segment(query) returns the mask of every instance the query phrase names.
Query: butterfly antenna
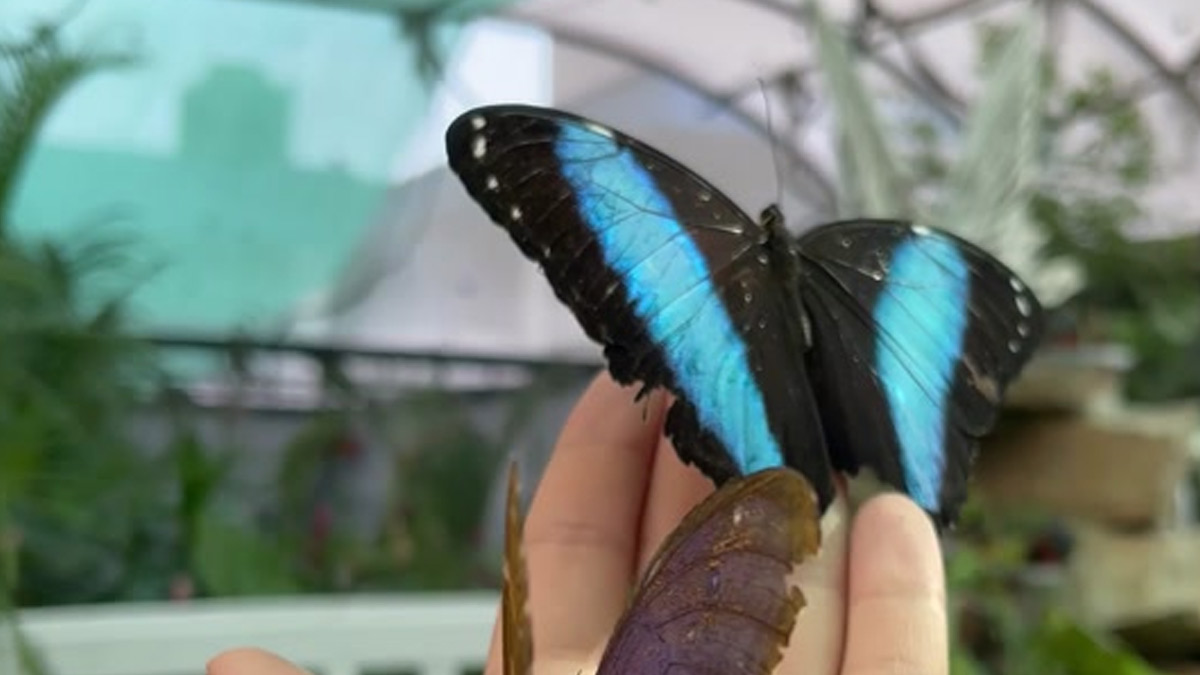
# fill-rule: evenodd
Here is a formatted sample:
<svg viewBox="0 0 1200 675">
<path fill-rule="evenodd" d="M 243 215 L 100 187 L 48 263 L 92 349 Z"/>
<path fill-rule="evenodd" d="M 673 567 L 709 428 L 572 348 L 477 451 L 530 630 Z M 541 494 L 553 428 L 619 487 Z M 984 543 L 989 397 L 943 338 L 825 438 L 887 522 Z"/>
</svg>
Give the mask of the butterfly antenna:
<svg viewBox="0 0 1200 675">
<path fill-rule="evenodd" d="M 765 80 L 761 76 L 758 80 L 763 98 L 767 127 L 768 142 L 772 152 L 772 157 L 776 176 L 776 192 L 775 205 L 782 209 L 783 196 L 782 191 L 782 182 L 783 168 L 774 133 L 772 110 Z"/>
</svg>

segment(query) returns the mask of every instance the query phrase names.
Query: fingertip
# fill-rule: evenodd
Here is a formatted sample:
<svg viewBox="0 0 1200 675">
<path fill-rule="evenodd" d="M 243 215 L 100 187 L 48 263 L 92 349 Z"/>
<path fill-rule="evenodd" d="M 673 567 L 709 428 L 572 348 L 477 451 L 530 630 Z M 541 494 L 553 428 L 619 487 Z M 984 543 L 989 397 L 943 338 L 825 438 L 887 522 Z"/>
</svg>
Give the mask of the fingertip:
<svg viewBox="0 0 1200 675">
<path fill-rule="evenodd" d="M 851 532 L 848 584 L 848 610 L 846 648 L 842 672 L 849 675 L 901 672 L 920 672 L 929 675 L 944 675 L 949 670 L 948 637 L 944 574 L 939 539 L 930 517 L 906 496 L 891 493 L 873 497 L 858 510 Z"/>
<path fill-rule="evenodd" d="M 890 594 L 898 591 L 915 594 L 930 594 L 944 601 L 944 573 L 939 539 L 931 518 L 907 496 L 897 493 L 886 493 L 872 498 L 861 507 L 855 517 L 851 536 L 852 562 L 858 567 L 851 572 L 858 585 L 857 591 L 869 594 L 877 591 Z"/>
<path fill-rule="evenodd" d="M 303 669 L 266 650 L 252 647 L 242 647 L 224 651 L 209 660 L 206 666 L 206 675 L 310 675 L 309 671 Z"/>
<path fill-rule="evenodd" d="M 637 387 L 622 387 L 603 372 L 589 386 L 569 416 L 537 488 L 524 525 L 523 544 L 529 579 L 528 608 L 539 653 L 548 658 L 573 658 L 603 643 L 626 605 L 626 595 L 635 571 L 639 524 L 654 452 L 661 429 L 661 394 L 635 402 Z"/>
</svg>

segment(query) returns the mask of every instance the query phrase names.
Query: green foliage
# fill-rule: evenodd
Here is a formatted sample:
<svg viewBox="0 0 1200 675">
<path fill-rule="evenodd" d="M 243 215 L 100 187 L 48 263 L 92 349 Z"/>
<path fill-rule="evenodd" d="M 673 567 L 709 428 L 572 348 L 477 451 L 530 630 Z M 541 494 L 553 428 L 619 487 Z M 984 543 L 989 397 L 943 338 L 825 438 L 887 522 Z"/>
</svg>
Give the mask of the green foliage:
<svg viewBox="0 0 1200 675">
<path fill-rule="evenodd" d="M 1082 339 L 1115 340 L 1131 348 L 1139 363 L 1126 382 L 1128 396 L 1138 400 L 1162 400 L 1200 395 L 1200 372 L 1189 366 L 1200 351 L 1200 238 L 1196 235 L 1147 241 L 1133 241 L 1125 234 L 1130 225 L 1146 217 L 1137 203 L 1137 193 L 1153 180 L 1153 139 L 1133 98 L 1118 89 L 1109 73 L 1096 71 L 1084 86 L 1067 91 L 1059 110 L 1049 121 L 1050 129 L 1062 129 L 1069 123 L 1088 122 L 1091 128 L 1080 149 L 1048 143 L 1049 152 L 1060 163 L 1071 167 L 1074 178 L 1040 190 L 1033 203 L 1033 214 L 1049 235 L 1048 252 L 1081 260 L 1089 283 L 1069 307 L 1079 318 Z"/>
<path fill-rule="evenodd" d="M 1033 161 L 1034 134 L 1031 120 L 1037 109 L 1041 84 L 1036 77 L 1036 53 L 1029 48 L 1037 33 L 1031 20 L 999 46 L 1001 57 L 985 79 L 985 90 L 968 123 L 964 146 L 952 168 L 938 145 L 939 135 L 930 119 L 919 119 L 913 127 L 919 161 L 911 162 L 893 146 L 915 145 L 895 142 L 897 135 L 889 132 L 876 109 L 877 96 L 872 96 L 859 76 L 844 37 L 824 17 L 817 2 L 812 4 L 813 26 L 820 53 L 820 64 L 838 120 L 839 168 L 844 172 L 841 190 L 845 196 L 842 215 L 914 218 L 954 231 L 981 236 L 1010 210 L 1022 208 Z M 934 186 L 938 197 L 929 207 L 917 202 L 919 187 L 930 184 L 932 176 L 945 181 Z M 913 166 L 927 168 L 929 174 L 913 173 Z"/>
<path fill-rule="evenodd" d="M 21 243 L 9 238 L 8 209 L 29 149 L 50 109 L 78 80 L 121 59 L 65 52 L 58 46 L 53 28 L 42 28 L 23 44 L 0 47 L 0 343 L 0 458 L 0 640 L 6 649 L 0 652 L 3 663 L 19 663 L 26 673 L 44 673 L 45 668 L 13 617 L 13 606 L 110 598 L 120 581 L 118 550 L 130 540 L 129 515 L 140 499 L 134 482 L 140 478 L 121 425 L 139 374 L 147 364 L 141 345 L 123 334 L 125 318 L 119 295 L 90 306 L 81 301 L 81 288 L 99 275 L 120 269 L 123 261 L 119 242 L 92 240 L 71 247 L 46 243 Z"/>
<path fill-rule="evenodd" d="M 930 115 L 897 126 L 897 134 L 886 131 L 853 67 L 845 40 L 816 12 L 814 19 L 823 70 L 839 120 L 844 201 L 848 214 L 917 215 L 981 244 L 1014 268 L 1056 313 L 1059 338 L 1125 344 L 1136 356 L 1136 366 L 1124 385 L 1132 400 L 1161 400 L 1200 396 L 1200 369 L 1191 367 L 1200 351 L 1200 235 L 1155 241 L 1137 241 L 1128 233 L 1147 217 L 1137 200 L 1155 177 L 1155 140 L 1132 93 L 1121 88 L 1109 71 L 1097 67 L 1078 85 L 1061 82 L 1051 59 L 1041 58 L 1030 42 L 1034 15 L 1016 26 L 981 25 L 979 70 L 986 89 L 971 110 L 958 159 L 950 160 L 942 122 Z"/>
<path fill-rule="evenodd" d="M 1041 671 L 1058 675 L 1156 675 L 1160 672 L 1123 646 L 1118 645 L 1111 639 L 1103 638 L 1088 631 L 1060 612 L 1050 612 L 1044 618 L 1038 630 L 1036 639 L 1032 644 L 1034 654 L 1043 667 Z"/>
<path fill-rule="evenodd" d="M 1112 673 L 1120 675 L 1157 675 L 1157 671 L 1112 636 L 1090 631 L 1059 609 L 1055 586 L 1032 583 L 1026 558 L 1031 540 L 1051 522 L 1044 513 L 1014 509 L 1000 512 L 972 498 L 964 509 L 959 525 L 948 546 L 946 569 L 952 637 L 952 675 L 985 675 L 1004 673 L 1025 673 L 1031 675 L 1090 675 L 1094 673 Z"/>
<path fill-rule="evenodd" d="M 425 419 L 407 456 L 397 464 L 397 502 L 393 504 L 393 512 L 402 518 L 398 523 L 409 551 L 423 551 L 429 554 L 420 558 L 410 557 L 402 567 L 407 569 L 414 588 L 452 588 L 455 577 L 483 579 L 493 561 L 479 557 L 482 552 L 477 547 L 481 529 L 480 514 L 485 512 L 491 483 L 505 450 L 503 446 L 492 448 L 463 416 L 463 409 L 445 406 L 444 397 L 435 395 L 416 405 L 409 404 L 407 412 Z"/>
<path fill-rule="evenodd" d="M 1130 381 L 1161 397 L 1200 393 L 1200 370 L 1192 367 L 1200 353 L 1200 241 L 1135 243 L 1125 234 L 1140 215 L 1136 195 L 1153 178 L 1153 142 L 1134 101 L 1100 71 L 1080 87 L 1068 88 L 1057 82 L 1052 64 L 1036 51 L 1037 17 L 1032 14 L 1015 27 L 986 25 L 980 29 L 983 93 L 971 109 L 962 134 L 947 134 L 942 119 L 921 116 L 890 133 L 873 108 L 881 97 L 868 95 L 851 61 L 849 46 L 815 6 L 813 25 L 819 45 L 820 63 L 838 119 L 844 215 L 913 216 L 968 237 L 1013 266 L 1051 307 L 1060 305 L 1086 316 L 1093 340 L 1119 340 L 1136 347 L 1142 361 Z M 1094 672 L 1141 674 L 1155 672 L 1124 647 L 1084 629 L 1056 610 L 1054 595 L 1029 583 L 1025 554 L 1033 534 L 1045 519 L 1037 514 L 986 512 L 972 500 L 948 546 L 947 577 L 951 600 L 952 672 L 958 675 L 1009 673 L 1083 675 Z M 1061 292 L 1056 279 L 1073 269 L 1084 281 Z M 951 153 L 947 136 L 961 149 Z"/>
<path fill-rule="evenodd" d="M 92 54 L 65 50 L 58 41 L 57 26 L 46 25 L 37 29 L 26 43 L 0 47 L 0 214 L 7 214 L 25 158 L 50 110 L 74 84 L 96 71 L 129 62 L 128 56 L 116 54 Z M 0 219 L 0 237 L 4 237 L 6 223 Z"/>
<path fill-rule="evenodd" d="M 1027 207 L 1037 171 L 1038 122 L 1044 93 L 1039 67 L 1040 22 L 1032 15 L 994 40 L 992 49 L 985 49 L 981 66 L 984 88 L 967 122 L 960 157 L 942 183 L 945 195 L 932 215 L 935 224 L 956 231 L 1007 260 L 1036 288 L 1043 285 L 1037 277 L 1040 271 L 1025 263 L 1029 256 L 1023 248 L 1038 243 L 1024 240 L 1019 233 L 1032 230 L 1027 218 Z"/>
<path fill-rule="evenodd" d="M 1096 70 L 1084 86 L 1066 91 L 1058 110 L 1047 122 L 1051 132 L 1084 122 L 1090 129 L 1080 146 L 1059 147 L 1060 134 L 1049 133 L 1048 153 L 1058 163 L 1071 168 L 1071 180 L 1062 180 L 1039 191 L 1033 202 L 1033 214 L 1049 236 L 1047 253 L 1080 260 L 1089 283 L 1068 307 L 1079 319 L 1081 339 L 1119 341 L 1132 349 L 1138 364 L 1126 381 L 1127 394 L 1134 400 L 1166 400 L 1200 395 L 1200 372 L 1190 366 L 1200 351 L 1200 235 L 1145 241 L 1132 240 L 1127 234 L 1130 225 L 1146 218 L 1137 201 L 1138 191 L 1149 185 L 1154 175 L 1154 142 L 1134 99 L 1118 89 L 1110 74 Z"/>
<path fill-rule="evenodd" d="M 838 122 L 839 169 L 842 174 L 841 217 L 878 216 L 908 218 L 956 233 L 992 252 L 1016 271 L 1047 304 L 1073 292 L 1079 283 L 1070 261 L 1054 260 L 1036 255 L 1043 237 L 1029 219 L 1028 206 L 1037 175 L 1038 125 L 1044 83 L 1040 76 L 1037 43 L 1040 27 L 1035 14 L 995 41 L 995 59 L 984 72 L 984 90 L 967 120 L 956 157 L 950 159 L 940 130 L 946 123 L 919 115 L 909 126 L 911 137 L 888 132 L 875 108 L 882 97 L 869 95 L 855 68 L 846 41 L 813 4 L 813 25 L 820 52 L 820 62 Z M 891 103 L 908 106 L 897 99 Z"/>
<path fill-rule="evenodd" d="M 461 405 L 445 400 L 408 418 L 452 434 L 449 438 L 429 432 L 413 452 L 395 435 L 385 440 L 404 499 L 390 506 L 398 514 L 380 536 L 363 538 L 337 519 L 338 496 L 320 490 L 339 461 L 339 442 L 357 425 L 404 418 L 391 407 L 364 399 L 333 364 L 326 364 L 327 387 L 337 412 L 315 418 L 291 445 L 277 491 L 248 504 L 237 483 L 245 448 L 217 446 L 198 432 L 195 407 L 171 391 L 152 350 L 127 332 L 126 299 L 132 280 L 128 257 L 136 242 L 89 240 L 67 244 L 11 240 L 7 208 L 20 181 L 23 164 L 44 120 L 73 84 L 97 70 L 129 61 L 123 56 L 85 54 L 62 47 L 54 27 L 40 30 L 25 44 L 4 48 L 0 92 L 0 202 L 5 219 L 0 225 L 0 426 L 0 597 L 6 607 L 180 597 L 385 588 L 459 587 L 492 582 L 475 551 L 497 445 L 474 433 Z M 164 447 L 149 447 L 128 432 L 133 412 L 153 402 L 172 425 Z M 314 532 L 314 508 L 335 514 L 325 533 Z M 249 377 L 236 366 L 247 355 L 234 346 L 229 353 L 238 377 Z M 96 295 L 94 288 L 113 288 L 97 302 Z"/>
<path fill-rule="evenodd" d="M 278 595 L 299 593 L 303 588 L 301 582 L 293 571 L 289 550 L 283 547 L 268 534 L 252 531 L 239 522 L 209 510 L 200 515 L 193 535 L 190 562 L 200 586 L 200 595 L 222 597 L 253 595 Z"/>
<path fill-rule="evenodd" d="M 818 2 L 810 5 L 822 69 L 838 119 L 837 141 L 841 156 L 838 169 L 842 172 L 841 211 L 855 215 L 882 217 L 914 217 L 913 205 L 910 201 L 911 187 L 909 179 L 901 170 L 888 143 L 887 136 L 865 86 L 854 70 L 849 46 L 825 17 Z"/>
<path fill-rule="evenodd" d="M 139 465 L 126 438 L 124 422 L 134 400 L 136 385 L 150 366 L 144 346 L 126 336 L 122 296 L 117 293 L 98 303 L 84 303 L 81 290 L 88 284 L 118 281 L 125 268 L 124 242 L 91 240 L 72 245 L 16 241 L 8 237 L 7 211 L 0 223 L 0 337 L 6 347 L 0 351 L 0 443 L 0 531 L 15 544 L 8 570 L 9 588 L 21 605 L 110 598 L 120 583 L 118 550 L 130 539 L 129 516 L 139 503 Z M 77 80 L 119 59 L 66 52 L 57 44 L 53 31 L 45 28 L 23 45 L 5 48 L 0 60 L 6 73 L 0 79 L 0 208 L 6 207 L 19 179 L 23 160 L 47 112 Z"/>
</svg>

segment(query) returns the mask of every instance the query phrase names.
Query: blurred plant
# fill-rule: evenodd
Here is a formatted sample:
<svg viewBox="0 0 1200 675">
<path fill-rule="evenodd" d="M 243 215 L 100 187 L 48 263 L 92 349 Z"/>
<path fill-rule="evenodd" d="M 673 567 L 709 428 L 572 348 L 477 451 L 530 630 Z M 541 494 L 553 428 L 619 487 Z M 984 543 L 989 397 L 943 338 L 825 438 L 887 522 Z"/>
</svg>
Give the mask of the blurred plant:
<svg viewBox="0 0 1200 675">
<path fill-rule="evenodd" d="M 120 488 L 139 478 L 122 424 L 136 395 L 134 387 L 148 362 L 141 344 L 124 336 L 124 296 L 118 293 L 97 302 L 85 302 L 82 290 L 105 274 L 120 273 L 125 266 L 124 242 L 92 240 L 74 246 L 18 241 L 11 237 L 8 209 L 32 142 L 51 108 L 74 84 L 95 71 L 124 62 L 122 57 L 68 52 L 58 44 L 55 27 L 42 27 L 25 43 L 0 50 L 0 249 L 0 329 L 5 347 L 0 353 L 0 446 L 0 528 L 10 559 L 4 565 L 8 586 L 20 604 L 54 603 L 58 597 L 97 598 L 113 593 L 117 567 L 112 547 L 127 538 L 126 519 L 112 516 L 135 507 L 139 492 Z"/>
<path fill-rule="evenodd" d="M 0 356 L 0 542 L 0 622 L 14 606 L 372 588 L 455 588 L 489 579 L 475 551 L 496 448 L 472 430 L 461 404 L 444 400 L 407 412 L 365 401 L 335 368 L 326 368 L 335 412 L 316 416 L 294 440 L 281 480 L 276 520 L 258 518 L 256 508 L 237 501 L 237 448 L 216 445 L 197 430 L 194 405 L 168 386 L 149 347 L 126 332 L 127 255 L 131 242 L 91 240 L 71 245 L 15 240 L 8 216 L 29 152 L 45 119 L 70 88 L 91 73 L 130 62 L 125 56 L 76 52 L 60 44 L 57 24 L 38 28 L 24 44 L 0 47 L 0 324 L 5 347 Z M 353 428 L 365 409 L 377 418 L 408 419 L 421 432 L 397 461 L 397 493 L 384 534 L 373 539 L 352 536 L 333 518 L 340 508 L 326 492 L 329 463 L 354 460 Z M 154 409 L 171 423 L 165 448 L 140 447 L 127 433 L 134 408 L 157 401 Z M 119 290 L 96 302 L 95 287 L 112 282 Z M 231 346 L 235 371 L 245 355 Z"/>
<path fill-rule="evenodd" d="M 236 447 L 224 447 L 205 441 L 195 424 L 197 409 L 180 394 L 166 396 L 165 411 L 172 421 L 171 440 L 164 458 L 167 464 L 159 474 L 173 477 L 170 499 L 173 509 L 160 519 L 173 525 L 170 532 L 159 538 L 159 545 L 168 547 L 171 553 L 165 558 L 170 564 L 150 577 L 160 579 L 169 574 L 169 596 L 182 600 L 199 597 L 284 594 L 298 592 L 302 585 L 291 567 L 290 551 L 282 542 L 279 533 L 258 526 L 250 516 L 250 510 L 233 498 L 238 468 Z"/>
<path fill-rule="evenodd" d="M 175 432 L 162 453 L 141 446 L 129 433 L 134 412 L 149 400 L 162 376 L 152 349 L 129 333 L 126 306 L 133 272 L 128 255 L 133 241 L 85 237 L 69 244 L 15 238 L 8 214 L 27 158 L 44 120 L 69 89 L 91 73 L 130 62 L 128 57 L 72 51 L 60 45 L 57 26 L 43 26 L 23 45 L 3 47 L 0 56 L 0 272 L 0 429 L 0 602 L 0 618 L 13 607 L 188 596 L 211 591 L 233 593 L 239 583 L 259 590 L 278 588 L 246 562 L 267 545 L 254 533 L 217 516 L 213 496 L 227 474 L 228 460 L 204 445 L 176 406 L 164 405 Z M 112 293 L 95 293 L 97 288 L 114 288 Z"/>
<path fill-rule="evenodd" d="M 1039 110 L 1044 99 L 1036 46 L 1042 26 L 1033 12 L 995 49 L 996 57 L 985 61 L 982 92 L 961 133 L 952 133 L 940 119 L 917 111 L 917 120 L 899 134 L 888 129 L 877 109 L 878 94 L 871 95 L 855 67 L 849 43 L 825 17 L 815 2 L 811 14 L 822 74 L 826 82 L 837 122 L 838 167 L 841 174 L 840 217 L 908 218 L 953 232 L 990 251 L 1014 270 L 1035 291 L 1044 304 L 1053 306 L 1076 292 L 1081 284 L 1077 262 L 1065 257 L 1044 254 L 1045 236 L 1030 219 L 1028 206 L 1038 177 Z M 894 99 L 892 113 L 910 107 Z M 958 153 L 954 160 L 948 159 L 951 138 Z M 895 146 L 905 147 L 907 154 L 898 153 Z"/>
<path fill-rule="evenodd" d="M 0 480 L 0 622 L 25 672 L 44 671 L 31 647 L 23 641 L 11 612 L 15 606 L 111 598 L 120 584 L 120 551 L 130 539 L 128 514 L 139 506 L 138 465 L 125 436 L 124 422 L 136 395 L 134 386 L 147 363 L 142 345 L 124 336 L 124 296 L 118 293 L 97 302 L 85 302 L 82 290 L 100 276 L 122 271 L 124 242 L 92 240 L 73 246 L 17 241 L 11 236 L 10 207 L 32 144 L 51 109 L 71 87 L 90 74 L 127 61 L 122 56 L 68 51 L 57 42 L 57 26 L 43 25 L 25 43 L 0 46 L 0 338 L 5 346 L 0 352 Z"/>
<path fill-rule="evenodd" d="M 396 7 L 395 12 L 400 34 L 412 47 L 416 56 L 416 75 L 429 86 L 444 84 L 443 77 L 446 71 L 450 38 L 460 32 L 463 25 L 472 19 L 489 13 L 512 0 L 431 0 L 426 2 L 409 3 Z M 451 87 L 462 88 L 464 84 L 455 82 Z"/>
<path fill-rule="evenodd" d="M 411 589 L 449 589 L 456 584 L 475 587 L 492 585 L 493 560 L 483 557 L 481 530 L 491 486 L 500 461 L 509 451 L 504 438 L 497 441 L 485 438 L 466 416 L 467 410 L 461 402 L 456 405 L 447 395 L 432 392 L 406 402 L 404 420 L 396 420 L 407 428 L 404 434 L 408 439 L 403 455 L 397 458 L 394 475 L 396 487 L 389 509 L 389 526 L 396 539 L 406 586 Z M 521 398 L 537 396 L 527 391 Z"/>
<path fill-rule="evenodd" d="M 1138 362 L 1126 381 L 1127 395 L 1136 400 L 1166 400 L 1200 395 L 1200 370 L 1190 367 L 1200 349 L 1200 235 L 1137 241 L 1128 232 L 1146 217 L 1137 200 L 1155 177 L 1154 140 L 1131 93 L 1120 89 L 1109 72 L 1095 69 L 1083 86 L 1066 89 L 1046 116 L 1045 144 L 1049 166 L 1061 167 L 1033 197 L 1031 213 L 1049 236 L 1046 253 L 1074 258 L 1083 266 L 1088 284 L 1066 307 L 1075 316 L 1077 340 L 1115 340 L 1131 348 Z M 1049 68 L 1049 83 L 1056 83 L 1056 74 Z"/>
<path fill-rule="evenodd" d="M 109 53 L 89 53 L 64 49 L 58 38 L 59 24 L 48 23 L 37 26 L 28 40 L 20 44 L 0 45 L 0 216 L 0 237 L 7 235 L 7 217 L 12 197 L 15 193 L 22 168 L 36 137 L 53 106 L 76 84 L 89 75 L 105 69 L 130 63 L 128 55 Z"/>
<path fill-rule="evenodd" d="M 948 133 L 943 119 L 930 113 L 887 134 L 850 62 L 848 49 L 833 29 L 823 30 L 822 58 L 843 132 L 846 202 L 853 214 L 916 215 L 974 240 L 1014 267 L 1053 311 L 1050 340 L 1121 343 L 1131 349 L 1136 363 L 1123 385 L 1132 400 L 1164 400 L 1200 396 L 1200 369 L 1191 367 L 1200 351 L 1200 234 L 1144 241 L 1129 234 L 1147 218 L 1137 200 L 1155 178 L 1154 140 L 1132 92 L 1123 90 L 1105 68 L 1092 69 L 1080 85 L 1066 85 L 1059 77 L 1053 61 L 1037 54 L 1030 20 L 1016 27 L 984 25 L 979 28 L 981 70 L 986 88 L 968 118 L 966 134 Z M 964 147 L 957 163 L 949 161 L 950 147 Z M 893 153 L 889 139 L 906 152 Z"/>
<path fill-rule="evenodd" d="M 978 500 L 970 500 L 952 541 L 948 543 L 946 571 L 951 605 L 952 675 L 985 675 L 993 673 L 1019 673 L 1057 675 L 1155 675 L 1159 672 L 1111 635 L 1102 635 L 1086 629 L 1059 608 L 1055 583 L 1038 582 L 1038 566 L 1052 577 L 1060 572 L 1069 550 L 1039 551 L 1030 542 L 1045 541 L 1046 533 L 1061 527 L 1045 514 L 1011 509 L 1001 513 L 987 508 Z M 1030 558 L 1049 557 L 1032 567 Z M 1060 543 L 1047 548 L 1065 549 Z"/>
<path fill-rule="evenodd" d="M 1167 336 L 1195 336 L 1192 314 L 1200 311 L 1196 258 L 1168 243 L 1154 244 L 1175 253 L 1151 263 L 1152 245 L 1132 243 L 1125 232 L 1137 214 L 1135 194 L 1151 177 L 1152 143 L 1133 103 L 1115 94 L 1109 78 L 1098 75 L 1081 88 L 1062 90 L 1051 67 L 1038 51 L 1039 16 L 1033 12 L 1014 28 L 987 27 L 980 31 L 983 91 L 967 118 L 964 133 L 947 132 L 944 121 L 929 114 L 893 132 L 882 121 L 854 64 L 849 43 L 814 5 L 812 15 L 822 69 L 836 113 L 843 210 L 847 216 L 911 217 L 951 230 L 992 251 L 1025 278 L 1048 307 L 1099 314 L 1105 325 L 1089 339 L 1141 342 L 1142 368 L 1153 362 Z M 964 511 L 959 528 L 947 542 L 954 673 L 964 675 L 999 673 L 1153 673 L 1151 669 L 1109 637 L 1093 635 L 1056 610 L 1054 595 L 1029 585 L 1026 552 L 1043 517 L 983 509 L 972 500 Z M 1066 125 L 1085 122 L 1098 130 L 1083 150 L 1067 144 Z M 1180 322 L 1170 328 L 1154 322 L 1151 305 Z M 1195 373 L 1176 358 L 1174 369 Z"/>
<path fill-rule="evenodd" d="M 303 563 L 301 572 L 306 589 L 330 591 L 361 590 L 454 590 L 498 586 L 497 558 L 481 544 L 483 525 L 499 461 L 510 453 L 515 439 L 551 394 L 578 378 L 577 369 L 551 370 L 535 373 L 530 384 L 505 395 L 501 402 L 489 394 L 487 407 L 502 414 L 502 426 L 495 434 L 483 434 L 472 414 L 482 400 L 469 394 L 435 389 L 410 392 L 387 402 L 343 401 L 331 411 L 312 420 L 290 443 L 276 483 L 280 487 L 279 512 L 272 516 Z M 355 521 L 355 495 L 362 488 L 361 477 L 382 464 L 390 469 L 381 523 L 365 528 Z M 341 397 L 354 395 L 352 390 L 340 384 Z"/>
</svg>

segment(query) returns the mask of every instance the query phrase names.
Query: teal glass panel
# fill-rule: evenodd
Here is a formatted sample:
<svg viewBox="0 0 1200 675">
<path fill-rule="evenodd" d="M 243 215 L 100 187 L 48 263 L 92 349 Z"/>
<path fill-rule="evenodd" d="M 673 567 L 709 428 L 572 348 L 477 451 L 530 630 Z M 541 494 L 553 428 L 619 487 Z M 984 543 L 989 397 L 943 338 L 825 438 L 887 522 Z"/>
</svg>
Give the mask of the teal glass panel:
<svg viewBox="0 0 1200 675">
<path fill-rule="evenodd" d="M 131 300 L 139 330 L 214 333 L 274 329 L 300 304 L 330 286 L 381 208 L 393 174 L 429 104 L 429 88 L 420 75 L 431 57 L 451 50 L 458 24 L 440 26 L 432 43 L 414 40 L 416 24 L 400 22 L 396 13 L 303 3 L 238 0 L 108 0 L 87 3 L 8 0 L 0 6 L 0 23 L 11 29 L 72 11 L 62 35 L 71 47 L 129 52 L 137 58 L 131 65 L 91 76 L 74 88 L 53 112 L 27 162 L 10 214 L 14 237 L 28 240 L 118 236 L 132 240 L 137 286 Z"/>
</svg>

